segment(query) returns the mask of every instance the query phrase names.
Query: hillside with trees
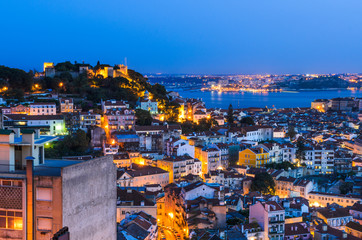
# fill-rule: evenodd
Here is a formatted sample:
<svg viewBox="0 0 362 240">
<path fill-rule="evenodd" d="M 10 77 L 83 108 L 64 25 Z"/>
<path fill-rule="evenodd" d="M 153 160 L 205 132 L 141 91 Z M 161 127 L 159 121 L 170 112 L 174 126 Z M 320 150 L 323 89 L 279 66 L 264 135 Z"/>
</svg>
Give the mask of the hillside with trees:
<svg viewBox="0 0 362 240">
<path fill-rule="evenodd" d="M 278 83 L 276 86 L 278 88 L 283 88 L 300 90 L 301 89 L 327 89 L 331 88 L 344 89 L 349 87 L 349 82 L 348 82 L 337 76 L 327 76 L 325 77 L 318 77 L 310 79 L 308 78 L 302 78 L 298 80 Z"/>
<path fill-rule="evenodd" d="M 89 106 L 95 106 L 102 100 L 108 99 L 123 100 L 128 101 L 131 107 L 135 107 L 137 101 L 143 98 L 144 92 L 148 91 L 159 104 L 159 110 L 164 113 L 167 120 L 172 121 L 177 121 L 179 105 L 169 100 L 165 87 L 157 83 L 153 85 L 149 83 L 147 78 L 134 70 L 128 69 L 128 74 L 122 77 L 112 77 L 104 78 L 100 75 L 91 76 L 86 73 L 77 74 L 78 69 L 80 64 L 68 62 L 57 63 L 54 69 L 60 73 L 53 77 L 37 77 L 32 71 L 26 72 L 20 69 L 6 67 L 0 65 L 0 88 L 3 95 L 6 99 L 23 99 L 25 93 L 42 92 L 49 91 L 63 94 L 76 95 L 86 100 Z M 91 68 L 97 68 L 102 65 L 98 62 L 95 67 L 88 65 Z"/>
</svg>

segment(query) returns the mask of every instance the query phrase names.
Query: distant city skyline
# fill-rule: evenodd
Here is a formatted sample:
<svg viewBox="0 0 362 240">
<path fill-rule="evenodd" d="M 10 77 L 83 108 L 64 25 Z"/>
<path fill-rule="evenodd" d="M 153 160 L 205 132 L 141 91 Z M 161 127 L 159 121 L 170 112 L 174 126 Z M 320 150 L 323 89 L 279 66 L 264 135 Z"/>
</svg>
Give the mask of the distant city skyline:
<svg viewBox="0 0 362 240">
<path fill-rule="evenodd" d="M 162 0 L 155 2 L 142 0 L 135 2 L 123 2 L 111 0 L 105 2 L 80 0 L 76 2 L 65 0 L 63 1 L 19 1 L 13 2 L 5 1 L 0 3 L 0 20 L 4 23 L 0 43 L 0 65 L 30 70 L 35 69 L 41 72 L 43 62 L 84 61 L 93 65 L 97 62 L 112 64 L 123 63 L 126 56 L 130 68 L 142 73 L 189 74 L 304 74 L 311 73 L 322 74 L 335 73 L 362 73 L 362 30 L 362 17 L 360 13 L 362 0 L 345 0 L 296 1 L 274 0 L 247 1 L 233 0 L 224 2 L 211 0 L 172 2 Z"/>
</svg>

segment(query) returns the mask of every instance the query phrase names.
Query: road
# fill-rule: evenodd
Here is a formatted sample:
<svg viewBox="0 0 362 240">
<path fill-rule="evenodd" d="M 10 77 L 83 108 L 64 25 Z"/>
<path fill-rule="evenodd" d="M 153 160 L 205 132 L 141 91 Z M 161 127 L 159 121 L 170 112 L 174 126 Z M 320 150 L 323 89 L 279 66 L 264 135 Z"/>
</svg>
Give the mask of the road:
<svg viewBox="0 0 362 240">
<path fill-rule="evenodd" d="M 162 237 L 161 229 L 163 229 L 164 233 L 164 236 L 166 240 L 176 240 L 176 238 L 172 231 L 171 231 L 168 229 L 163 227 L 159 227 L 160 231 L 159 229 L 159 238 L 157 239 L 162 239 L 163 235 Z"/>
</svg>

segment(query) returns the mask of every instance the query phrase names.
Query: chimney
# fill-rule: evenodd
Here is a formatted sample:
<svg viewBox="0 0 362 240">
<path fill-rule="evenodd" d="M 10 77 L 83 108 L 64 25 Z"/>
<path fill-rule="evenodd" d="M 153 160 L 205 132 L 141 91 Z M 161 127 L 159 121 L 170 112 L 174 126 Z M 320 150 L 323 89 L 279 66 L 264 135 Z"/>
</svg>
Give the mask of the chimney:
<svg viewBox="0 0 362 240">
<path fill-rule="evenodd" d="M 40 129 L 35 129 L 35 133 L 34 138 L 37 139 L 40 137 Z"/>
<path fill-rule="evenodd" d="M 11 129 L 15 132 L 15 138 L 19 138 L 20 136 L 20 129 L 18 128 L 13 128 L 15 129 Z"/>
<path fill-rule="evenodd" d="M 34 228 L 35 224 L 34 219 L 34 194 L 33 173 L 33 160 L 27 159 L 26 162 L 26 214 L 26 239 L 31 240 L 35 239 L 34 236 Z"/>
<path fill-rule="evenodd" d="M 327 225 L 325 223 L 323 226 L 323 230 L 325 233 L 328 229 Z"/>
<path fill-rule="evenodd" d="M 264 153 L 264 150 L 261 146 L 260 151 L 262 153 Z"/>
</svg>

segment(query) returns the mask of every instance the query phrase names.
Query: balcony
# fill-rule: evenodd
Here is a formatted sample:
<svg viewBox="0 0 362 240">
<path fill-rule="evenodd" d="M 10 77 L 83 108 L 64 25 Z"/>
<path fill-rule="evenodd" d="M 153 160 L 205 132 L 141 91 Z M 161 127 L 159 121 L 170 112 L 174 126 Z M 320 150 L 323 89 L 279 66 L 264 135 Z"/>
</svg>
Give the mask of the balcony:
<svg viewBox="0 0 362 240">
<path fill-rule="evenodd" d="M 269 229 L 269 233 L 271 234 L 275 234 L 279 232 L 278 231 L 277 229 Z"/>
<path fill-rule="evenodd" d="M 270 228 L 269 231 L 270 234 L 280 234 L 285 232 L 283 230 L 279 230 L 276 228 Z"/>
<path fill-rule="evenodd" d="M 275 218 L 269 218 L 269 223 L 279 223 L 284 222 L 284 219 L 273 217 Z"/>
</svg>

